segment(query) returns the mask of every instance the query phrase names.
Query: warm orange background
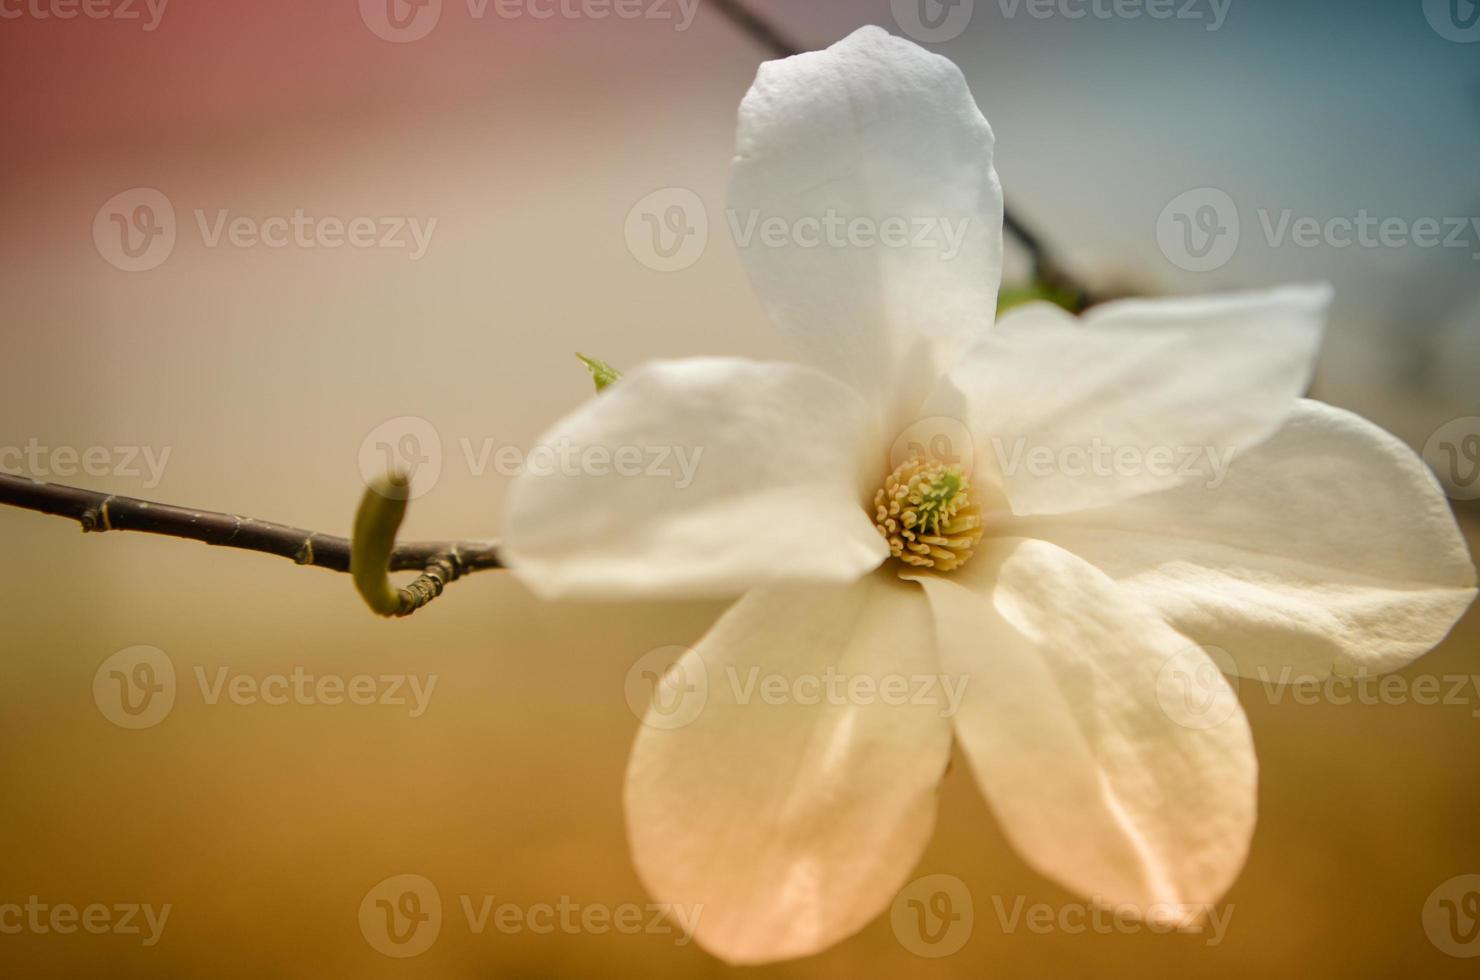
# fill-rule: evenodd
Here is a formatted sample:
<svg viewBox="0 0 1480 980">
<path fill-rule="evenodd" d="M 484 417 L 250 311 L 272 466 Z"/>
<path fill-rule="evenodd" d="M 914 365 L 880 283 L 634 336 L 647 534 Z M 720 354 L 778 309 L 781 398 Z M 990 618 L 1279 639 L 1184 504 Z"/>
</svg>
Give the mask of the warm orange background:
<svg viewBox="0 0 1480 980">
<path fill-rule="evenodd" d="M 8 148 L 0 161 L 1 445 L 144 445 L 172 452 L 163 483 L 77 477 L 73 483 L 344 533 L 361 487 L 356 455 L 366 432 L 395 415 L 428 419 L 444 441 L 443 478 L 412 510 L 405 537 L 492 536 L 508 481 L 469 472 L 458 440 L 522 447 L 590 391 L 573 349 L 623 364 L 702 352 L 781 357 L 726 241 L 682 274 L 650 273 L 626 252 L 621 228 L 630 205 L 658 187 L 686 186 L 721 208 L 736 108 L 761 53 L 705 9 L 686 33 L 639 21 L 472 22 L 458 3 L 426 41 L 393 46 L 370 34 L 353 3 L 174 4 L 152 34 L 121 22 L 0 21 L 0 119 Z M 84 537 L 59 520 L 0 510 L 0 901 L 172 903 L 158 947 L 117 936 L 0 936 L 0 973 L 19 976 L 690 976 L 731 972 L 701 951 L 665 936 L 468 934 L 455 896 L 606 905 L 647 901 L 627 859 L 620 804 L 623 766 L 637 722 L 623 698 L 626 667 L 652 648 L 695 641 L 720 605 L 547 606 L 499 572 L 466 581 L 413 620 L 386 624 L 367 614 L 344 576 L 143 535 Z M 1444 420 L 1477 413 L 1474 266 L 1447 254 L 1276 253 L 1253 246 L 1216 277 L 1181 274 L 1159 257 L 1150 229 L 1167 198 L 1208 183 L 1276 207 L 1445 215 L 1472 206 L 1480 127 L 1463 109 L 1474 52 L 1433 38 L 1411 12 L 1363 27 L 1342 3 L 1328 16 L 1237 2 L 1221 33 L 1148 24 L 1002 22 L 993 3 L 943 52 L 959 60 L 998 131 L 1007 196 L 1090 277 L 1181 291 L 1329 276 L 1339 293 L 1316 393 L 1371 416 L 1417 445 Z M 1004 934 L 990 901 L 1073 902 L 1011 854 L 960 764 L 943 785 L 939 830 L 920 869 L 959 876 L 976 896 L 974 936 L 955 957 L 923 961 L 897 943 L 886 918 L 820 958 L 769 969 L 776 976 L 1462 976 L 1474 968 L 1429 944 L 1420 917 L 1430 891 L 1455 874 L 1480 872 L 1480 705 L 1279 706 L 1244 684 L 1263 769 L 1259 830 L 1222 945 L 1195 936 Z M 413 263 L 401 252 L 205 249 L 189 222 L 192 208 L 253 214 L 411 215 L 439 220 L 429 255 Z M 436 673 L 431 710 L 414 720 L 401 707 L 205 705 L 190 671 Z M 139 185 L 162 189 L 182 215 L 180 244 L 160 269 L 128 275 L 103 262 L 90 238 L 94 211 L 113 193 Z M 361 939 L 355 913 L 368 887 L 400 871 L 436 881 L 448 914 L 437 945 L 414 961 L 384 959 Z M 101 717 L 90 695 L 94 671 L 114 650 L 155 645 L 174 658 L 183 688 L 173 713 L 155 729 L 123 732 Z M 867 22 L 890 24 L 887 2 L 766 5 L 798 38 L 824 44 Z M 1480 622 L 1472 613 L 1445 645 L 1404 673 L 1479 674 Z"/>
</svg>

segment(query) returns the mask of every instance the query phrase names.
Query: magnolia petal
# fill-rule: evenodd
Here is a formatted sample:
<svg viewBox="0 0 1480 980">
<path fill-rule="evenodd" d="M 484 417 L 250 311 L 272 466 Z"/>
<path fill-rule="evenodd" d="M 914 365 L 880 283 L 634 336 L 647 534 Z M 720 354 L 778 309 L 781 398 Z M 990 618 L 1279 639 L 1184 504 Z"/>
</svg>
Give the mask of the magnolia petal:
<svg viewBox="0 0 1480 980">
<path fill-rule="evenodd" d="M 972 432 L 978 464 L 996 468 L 1015 515 L 1070 512 L 1173 486 L 1185 478 L 1184 459 L 1196 450 L 1200 471 L 1275 432 L 1306 388 L 1331 293 L 1327 286 L 1302 286 L 1255 293 L 1187 299 L 1119 301 L 1094 308 L 1079 321 L 1057 307 L 1040 303 L 1014 309 L 970 348 L 932 398 L 927 414 L 959 417 Z"/>
<path fill-rule="evenodd" d="M 850 586 L 815 586 L 757 591 L 742 598 L 668 675 L 693 681 L 688 690 L 708 689 L 701 709 L 679 728 L 655 703 L 636 740 L 627 776 L 626 807 L 632 852 L 639 874 L 655 900 L 688 909 L 701 946 L 730 963 L 759 963 L 813 954 L 855 933 L 887 906 L 916 863 L 933 829 L 937 785 L 947 763 L 951 739 L 946 699 L 927 705 L 884 695 L 886 679 L 936 674 L 929 610 L 917 587 L 883 571 Z M 874 696 L 835 697 L 826 693 L 827 676 L 847 678 L 835 691 L 872 677 Z M 777 677 L 788 679 L 783 697 L 774 694 Z"/>
<path fill-rule="evenodd" d="M 648 364 L 596 396 L 542 437 L 509 491 L 503 548 L 517 576 L 542 597 L 734 596 L 757 584 L 781 580 L 852 582 L 878 565 L 889 553 L 863 507 L 881 466 L 876 432 L 868 407 L 848 386 L 807 367 L 726 359 L 697 359 Z"/>
<path fill-rule="evenodd" d="M 1222 484 L 1190 484 L 1090 513 L 1024 524 L 1024 532 L 1052 540 L 1098 566 L 1192 638 L 1225 649 L 1240 673 L 1270 681 L 1385 672 L 1403 666 L 1438 643 L 1475 597 L 1476 571 L 1443 493 L 1424 463 L 1399 440 L 1358 416 L 1319 402 L 1303 401 L 1273 438 L 1235 458 Z"/>
<path fill-rule="evenodd" d="M 739 252 L 763 304 L 804 361 L 837 375 L 873 401 L 892 437 L 913 415 L 930 389 L 972 339 L 992 324 L 1001 269 L 1002 200 L 993 164 L 993 136 L 958 69 L 946 59 L 871 26 L 824 50 L 763 64 L 742 104 L 730 195 L 730 219 Z M 767 242 L 766 223 L 785 231 Z M 851 221 L 869 237 L 860 237 L 847 227 Z M 824 222 L 841 221 L 830 234 Z"/>
<path fill-rule="evenodd" d="M 1257 766 L 1246 718 L 1226 681 L 1204 653 L 1088 563 L 1051 544 L 1024 539 L 995 539 L 953 576 L 920 576 L 935 614 L 943 673 L 971 675 L 964 703 L 956 718 L 956 734 L 978 783 L 1012 843 L 1036 869 L 1074 891 L 1110 905 L 1126 904 L 1150 920 L 1184 921 L 1220 899 L 1244 863 L 1255 821 Z M 1195 678 L 1216 714 L 1179 715 L 1174 669 Z"/>
</svg>

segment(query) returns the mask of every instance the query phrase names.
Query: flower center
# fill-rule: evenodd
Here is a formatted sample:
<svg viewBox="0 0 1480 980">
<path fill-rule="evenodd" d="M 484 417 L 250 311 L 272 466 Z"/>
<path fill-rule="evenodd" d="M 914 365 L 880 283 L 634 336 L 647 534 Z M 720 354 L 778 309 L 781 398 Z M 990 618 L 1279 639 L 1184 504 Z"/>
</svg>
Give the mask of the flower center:
<svg viewBox="0 0 1480 980">
<path fill-rule="evenodd" d="M 911 566 L 926 567 L 947 573 L 965 563 L 984 533 L 984 521 L 972 496 L 969 481 L 959 468 L 925 460 L 917 455 L 904 462 L 889 475 L 875 496 L 875 526 L 889 545 L 892 556 Z"/>
</svg>

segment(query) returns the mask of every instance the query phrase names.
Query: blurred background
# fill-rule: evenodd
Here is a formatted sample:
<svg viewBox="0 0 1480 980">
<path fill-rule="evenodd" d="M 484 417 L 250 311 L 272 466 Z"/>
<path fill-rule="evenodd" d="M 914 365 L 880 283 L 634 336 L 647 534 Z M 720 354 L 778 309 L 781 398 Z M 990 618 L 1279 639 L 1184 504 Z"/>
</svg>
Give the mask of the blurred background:
<svg viewBox="0 0 1480 980">
<path fill-rule="evenodd" d="M 782 357 L 721 225 L 737 105 L 766 52 L 703 0 L 643 0 L 629 18 L 598 2 L 254 2 L 0 1 L 0 215 L 0 445 L 8 472 L 346 534 L 361 488 L 362 449 L 414 432 L 427 468 L 403 538 L 492 537 L 509 480 L 487 464 L 489 448 L 524 447 L 591 392 L 575 349 L 630 367 L 647 359 L 711 353 Z M 722 975 L 735 972 L 670 933 L 472 931 L 461 904 L 645 904 L 627 854 L 620 803 L 624 761 L 637 724 L 623 691 L 628 668 L 651 649 L 694 642 L 723 607 L 712 603 L 594 606 L 539 603 L 507 574 L 477 575 L 412 620 L 385 623 L 367 614 L 345 576 L 150 536 L 84 536 L 58 519 L 0 508 L 0 903 L 171 905 L 160 935 L 0 933 L 0 973 L 24 977 Z M 1480 420 L 1480 39 L 1471 0 L 1297 3 L 1274 0 L 1178 0 L 1175 5 L 910 0 L 755 1 L 754 8 L 802 46 L 821 47 L 868 23 L 922 40 L 959 63 L 996 134 L 1007 203 L 1078 277 L 1107 292 L 1190 293 L 1327 278 L 1337 296 L 1313 394 L 1368 416 L 1417 447 L 1462 446 Z M 938 830 L 918 873 L 954 875 L 975 900 L 971 939 L 953 956 L 920 958 L 883 918 L 823 956 L 764 969 L 770 975 L 1361 977 L 1469 975 L 1480 941 L 1434 941 L 1425 911 L 1454 876 L 1480 872 L 1480 696 L 1437 704 L 1281 704 L 1243 685 L 1262 765 L 1260 825 L 1224 937 L 1008 929 L 996 907 L 1077 902 L 1013 856 L 959 763 L 944 783 Z M 198 679 L 411 674 L 436 687 L 425 705 L 212 703 Z M 434 882 L 445 912 L 437 941 L 413 959 L 383 957 L 360 927 L 360 905 L 381 881 L 405 873 Z M 173 707 L 150 728 L 123 728 L 94 699 L 94 677 L 111 655 L 140 645 L 162 650 L 178 679 Z M 707 247 L 666 273 L 626 233 L 635 204 L 677 188 L 695 193 L 712 219 Z M 373 223 L 375 244 L 263 243 L 249 233 L 296 215 Z M 1274 234 L 1288 218 L 1398 220 L 1376 246 Z M 1480 624 L 1472 611 L 1446 643 L 1404 674 L 1479 675 Z M 1476 510 L 1456 505 L 1473 543 Z"/>
</svg>

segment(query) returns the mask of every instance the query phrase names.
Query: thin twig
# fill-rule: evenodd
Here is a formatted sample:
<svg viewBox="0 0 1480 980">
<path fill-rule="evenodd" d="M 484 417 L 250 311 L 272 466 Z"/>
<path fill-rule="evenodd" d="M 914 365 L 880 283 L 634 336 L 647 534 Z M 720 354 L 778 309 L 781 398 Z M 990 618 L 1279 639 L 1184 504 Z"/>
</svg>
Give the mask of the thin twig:
<svg viewBox="0 0 1480 980">
<path fill-rule="evenodd" d="M 1094 301 L 1091 293 L 1055 260 L 1042 238 L 1004 206 L 1003 220 L 1004 230 L 1015 238 L 1029 254 L 1035 280 L 1061 297 L 1064 302 L 1077 312 L 1089 307 Z M 740 0 L 710 0 L 714 7 L 740 29 L 778 58 L 788 57 L 801 53 L 804 49 L 788 40 L 772 25 Z"/>
<path fill-rule="evenodd" d="M 777 58 L 785 58 L 800 53 L 803 49 L 786 38 L 772 25 L 766 21 L 739 0 L 711 0 L 714 6 L 737 26 L 773 53 Z"/>
<path fill-rule="evenodd" d="M 348 574 L 351 564 L 351 544 L 349 539 L 239 516 L 176 506 L 36 481 L 30 478 L 0 473 L 0 504 L 76 520 L 85 532 L 134 531 L 194 540 L 217 546 L 263 553 L 290 559 L 297 563 Z M 450 563 L 456 577 L 476 571 L 504 568 L 495 543 L 487 542 L 416 542 L 396 545 L 390 553 L 389 571 L 432 571 L 442 563 Z"/>
</svg>

